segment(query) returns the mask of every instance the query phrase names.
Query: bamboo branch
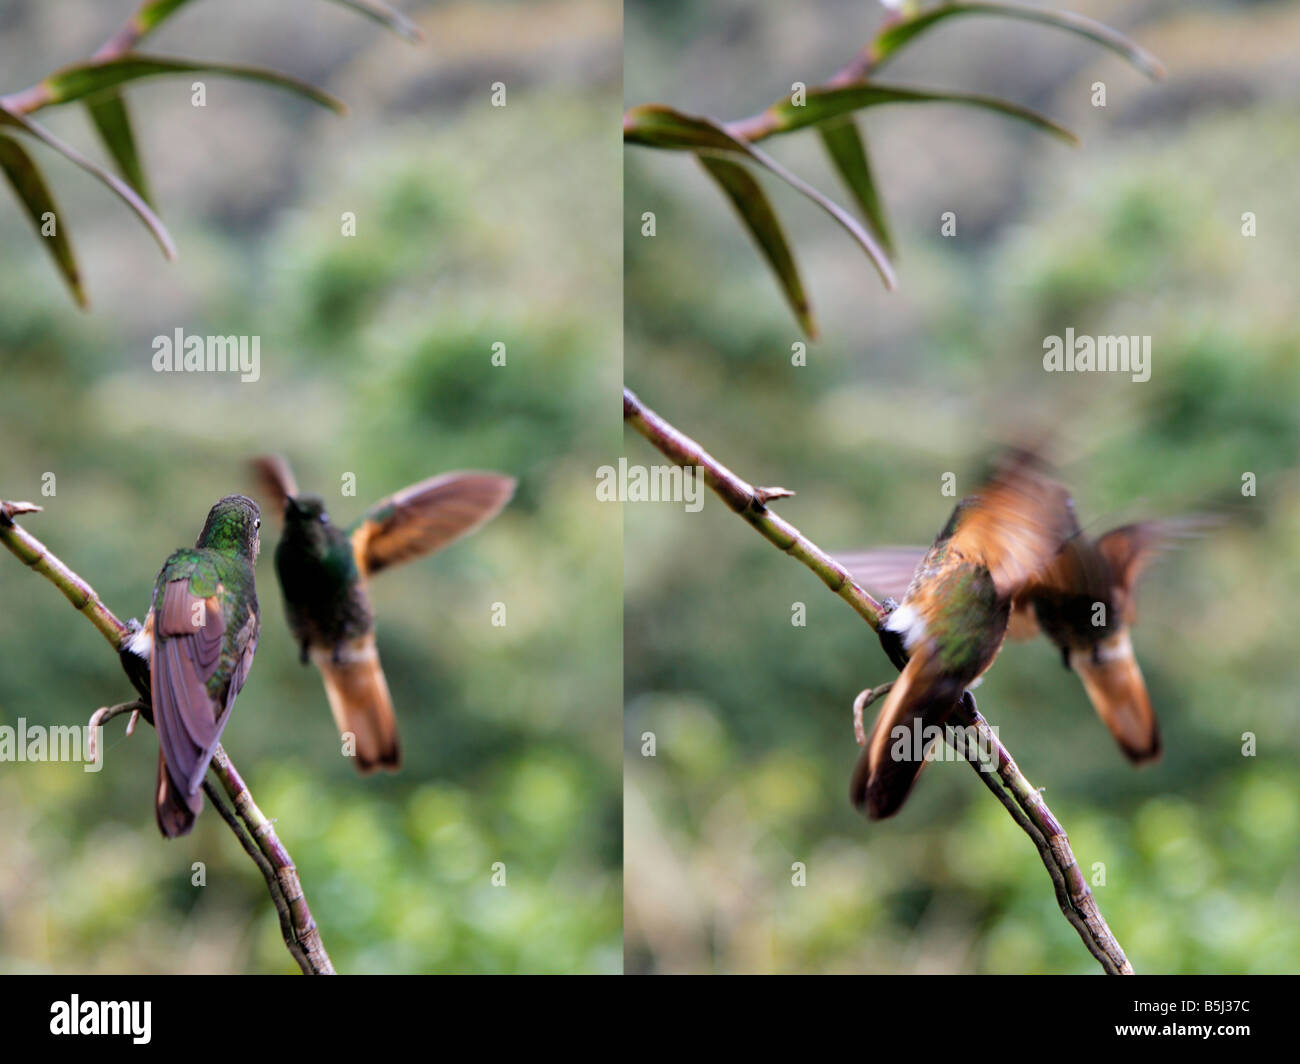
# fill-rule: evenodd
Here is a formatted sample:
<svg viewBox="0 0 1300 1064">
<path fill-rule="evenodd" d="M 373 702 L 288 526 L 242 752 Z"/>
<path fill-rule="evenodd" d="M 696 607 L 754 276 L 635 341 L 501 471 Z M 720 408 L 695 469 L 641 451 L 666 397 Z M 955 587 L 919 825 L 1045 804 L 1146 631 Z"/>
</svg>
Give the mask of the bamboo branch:
<svg viewBox="0 0 1300 1064">
<path fill-rule="evenodd" d="M 159 26 L 166 15 L 146 25 L 140 17 L 146 10 L 154 5 L 153 0 L 143 0 L 139 7 L 91 56 L 92 61 L 107 62 L 127 54 L 146 36 Z M 0 101 L 9 110 L 15 113 L 30 115 L 49 105 L 52 101 L 48 85 L 44 79 L 32 86 L 4 97 Z"/>
<path fill-rule="evenodd" d="M 977 709 L 974 698 L 967 692 L 956 708 L 955 721 L 967 728 L 968 745 L 975 742 L 972 731 L 979 737 L 973 757 L 968 750 L 961 751 L 985 785 L 994 792 L 1035 845 L 1053 881 L 1060 908 L 1107 974 L 1133 974 L 1133 969 L 1102 916 L 1060 824 Z M 788 522 L 771 512 L 765 503 L 790 491 L 754 488 L 649 408 L 631 390 L 623 389 L 624 420 L 675 464 L 700 469 L 707 484 L 737 513 L 784 552 L 800 560 L 877 631 L 888 611 L 859 586 L 845 569 Z M 978 751 L 992 751 L 988 760 Z"/>
<path fill-rule="evenodd" d="M 263 874 L 280 918 L 286 945 L 305 974 L 336 974 L 310 911 L 292 859 L 275 832 L 273 822 L 262 813 L 222 746 L 217 744 L 210 766 L 228 797 L 248 837 L 239 831 L 223 806 L 217 809 Z M 0 501 L 0 540 L 17 557 L 60 589 L 78 611 L 85 615 L 119 654 L 133 633 L 112 613 L 89 584 L 65 565 L 37 539 L 13 521 L 14 515 L 39 512 L 41 508 L 30 503 Z M 128 703 L 98 711 L 92 718 L 92 729 L 115 715 L 140 708 L 141 703 Z M 204 786 L 211 799 L 216 795 L 206 780 Z"/>
</svg>

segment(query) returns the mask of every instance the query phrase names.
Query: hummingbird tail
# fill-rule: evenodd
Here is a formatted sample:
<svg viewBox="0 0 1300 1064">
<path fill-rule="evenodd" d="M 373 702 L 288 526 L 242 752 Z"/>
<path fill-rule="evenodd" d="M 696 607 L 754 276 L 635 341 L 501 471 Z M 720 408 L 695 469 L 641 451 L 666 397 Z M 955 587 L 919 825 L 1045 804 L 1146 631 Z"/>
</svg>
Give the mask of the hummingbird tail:
<svg viewBox="0 0 1300 1064">
<path fill-rule="evenodd" d="M 1158 724 L 1126 629 L 1091 649 L 1071 652 L 1071 666 L 1078 674 L 1095 709 L 1128 758 L 1138 765 L 1155 759 L 1162 753 Z"/>
<path fill-rule="evenodd" d="M 197 793 L 187 798 L 171 779 L 167 771 L 165 759 L 160 748 L 158 770 L 158 785 L 156 799 L 156 819 L 162 835 L 168 839 L 189 834 L 202 807 L 202 794 Z"/>
<path fill-rule="evenodd" d="M 332 713 L 341 735 L 353 737 L 357 767 L 363 775 L 381 769 L 395 772 L 400 768 L 401 758 L 397 727 L 388 686 L 379 659 L 373 633 L 343 644 L 337 654 L 325 648 L 313 648 L 310 655 L 321 672 Z"/>
<path fill-rule="evenodd" d="M 935 729 L 943 726 L 963 692 L 961 682 L 947 678 L 932 680 L 920 674 L 920 663 L 914 658 L 896 680 L 874 725 L 865 749 L 860 756 L 851 780 L 850 797 L 854 806 L 873 821 L 890 817 L 900 809 L 926 763 L 925 755 L 934 739 Z"/>
</svg>

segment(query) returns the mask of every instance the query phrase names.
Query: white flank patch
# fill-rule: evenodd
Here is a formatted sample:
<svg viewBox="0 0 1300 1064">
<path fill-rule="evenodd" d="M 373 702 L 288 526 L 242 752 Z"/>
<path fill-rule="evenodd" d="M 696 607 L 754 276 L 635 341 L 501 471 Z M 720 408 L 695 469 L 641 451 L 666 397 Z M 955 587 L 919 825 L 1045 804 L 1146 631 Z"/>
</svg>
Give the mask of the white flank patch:
<svg viewBox="0 0 1300 1064">
<path fill-rule="evenodd" d="M 886 620 L 885 625 L 887 629 L 901 634 L 905 648 L 910 650 L 926 633 L 925 621 L 912 605 L 905 603 L 893 611 Z"/>
<path fill-rule="evenodd" d="M 343 645 L 339 650 L 337 664 L 345 665 L 358 664 L 378 659 L 376 644 L 358 640 Z M 312 661 L 319 667 L 336 664 L 333 649 L 314 646 L 309 651 Z"/>
<path fill-rule="evenodd" d="M 151 630 L 147 625 L 134 635 L 127 646 L 128 651 L 147 661 L 151 659 L 153 640 Z"/>
</svg>

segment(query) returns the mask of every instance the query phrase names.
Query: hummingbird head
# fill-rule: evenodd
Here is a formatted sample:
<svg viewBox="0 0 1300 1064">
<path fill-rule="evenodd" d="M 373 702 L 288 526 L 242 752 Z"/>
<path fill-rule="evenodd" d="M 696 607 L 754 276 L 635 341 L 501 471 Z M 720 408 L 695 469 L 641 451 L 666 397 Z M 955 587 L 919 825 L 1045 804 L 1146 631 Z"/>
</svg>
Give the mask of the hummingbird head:
<svg viewBox="0 0 1300 1064">
<path fill-rule="evenodd" d="M 223 498 L 211 508 L 195 547 L 212 549 L 256 561 L 260 547 L 260 509 L 254 501 L 242 495 L 231 495 Z"/>
<path fill-rule="evenodd" d="M 329 547 L 330 535 L 330 519 L 321 497 L 310 495 L 287 497 L 285 509 L 285 537 L 304 544 L 318 554 L 323 555 Z"/>
</svg>

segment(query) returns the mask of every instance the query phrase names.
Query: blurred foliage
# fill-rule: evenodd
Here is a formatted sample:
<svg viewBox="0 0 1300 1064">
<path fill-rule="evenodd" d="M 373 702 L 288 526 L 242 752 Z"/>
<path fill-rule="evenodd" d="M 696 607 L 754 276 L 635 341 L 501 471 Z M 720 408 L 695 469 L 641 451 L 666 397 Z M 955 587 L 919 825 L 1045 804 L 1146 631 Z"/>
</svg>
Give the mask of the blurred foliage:
<svg viewBox="0 0 1300 1064">
<path fill-rule="evenodd" d="M 337 521 L 350 521 L 380 496 L 441 470 L 484 467 L 517 475 L 521 487 L 507 511 L 471 538 L 372 583 L 380 650 L 393 693 L 406 759 L 400 775 L 362 778 L 343 757 L 318 674 L 297 664 L 272 568 L 277 522 L 267 517 L 258 572 L 263 628 L 257 660 L 222 741 L 295 859 L 326 946 L 340 972 L 617 971 L 621 967 L 620 588 L 617 511 L 594 501 L 590 472 L 616 450 L 619 323 L 617 144 L 616 23 L 584 3 L 551 5 L 570 14 L 563 53 L 541 33 L 513 57 L 498 43 L 515 5 L 444 4 L 420 19 L 437 48 L 421 52 L 378 32 L 360 52 L 347 11 L 307 48 L 295 29 L 305 7 L 243 12 L 243 22 L 196 4 L 213 48 L 256 37 L 256 50 L 308 59 L 315 79 L 359 102 L 349 122 L 305 121 L 293 103 L 222 94 L 196 119 L 186 97 L 141 91 L 146 155 L 187 143 L 157 175 L 157 198 L 184 252 L 177 265 L 160 264 L 121 211 L 92 215 L 77 239 L 99 298 L 92 316 L 73 315 L 14 212 L 0 212 L 1 495 L 45 504 L 27 526 L 125 617 L 144 615 L 154 574 L 168 552 L 194 540 L 209 505 L 224 492 L 255 490 L 244 461 L 268 449 L 288 455 L 304 490 L 324 494 Z M 121 720 L 108 727 L 104 770 L 90 775 L 78 765 L 0 764 L 0 971 L 294 971 L 261 877 L 210 809 L 188 839 L 161 840 L 150 807 L 158 749 L 151 728 L 124 739 Z M 0 559 L 0 725 L 83 723 L 95 707 L 129 697 L 129 685 L 102 638 L 56 592 L 6 553 Z M 261 381 L 151 371 L 153 336 L 186 333 L 261 336 Z M 4 51 L 49 52 L 51 29 L 34 3 L 4 39 Z M 459 78 L 485 85 L 509 75 L 509 106 L 490 109 L 487 89 L 461 100 Z M 343 473 L 357 474 L 357 498 L 338 496 Z M 342 212 L 356 213 L 357 236 L 340 236 Z M 207 887 L 190 886 L 193 861 L 205 862 Z M 57 495 L 41 497 L 42 473 L 56 473 Z M 494 342 L 507 343 L 507 366 L 491 366 Z M 508 608 L 504 629 L 489 622 L 496 601 Z M 496 861 L 506 864 L 507 886 L 490 885 Z"/>
<path fill-rule="evenodd" d="M 938 31 L 897 63 L 895 78 L 942 67 L 960 85 L 1034 101 L 1084 136 L 1075 152 L 980 115 L 928 110 L 873 114 L 867 124 L 904 262 L 892 296 L 819 212 L 786 193 L 779 202 L 817 294 L 824 341 L 808 345 L 806 367 L 792 367 L 792 345 L 805 341 L 708 179 L 657 153 L 625 153 L 626 381 L 644 401 L 749 481 L 797 490 L 775 508 L 828 551 L 930 541 L 952 508 L 938 488 L 948 470 L 969 488 L 990 445 L 1010 435 L 1050 427 L 1086 527 L 1223 505 L 1234 515 L 1227 527 L 1165 558 L 1143 581 L 1134 641 L 1166 738 L 1164 759 L 1142 772 L 1131 769 L 1047 643 L 1009 644 L 977 692 L 981 708 L 1061 820 L 1112 928 L 1139 972 L 1290 972 L 1300 967 L 1300 774 L 1296 717 L 1300 494 L 1300 340 L 1292 282 L 1300 216 L 1291 181 L 1300 140 L 1283 40 L 1300 33 L 1296 4 L 1143 4 L 1141 26 L 1119 4 L 1081 0 L 1068 6 L 1134 34 L 1169 66 L 1170 81 L 1156 87 L 1083 44 L 1008 26 Z M 698 515 L 664 503 L 625 507 L 626 957 L 630 971 L 1098 972 L 1059 908 L 1035 849 L 964 765 L 934 764 L 897 818 L 868 826 L 848 805 L 853 695 L 893 674 L 873 634 L 802 567 L 784 558 L 712 497 Z M 729 0 L 710 6 L 627 4 L 626 98 L 663 99 L 698 113 L 743 113 L 743 99 L 821 77 L 844 60 L 844 42 L 870 33 L 860 5 L 826 0 L 810 8 Z M 1042 339 L 1069 326 L 1082 333 L 1153 336 L 1152 378 L 1044 373 Z M 815 185 L 833 178 L 815 145 L 788 141 L 770 150 Z M 630 462 L 660 460 L 639 435 L 625 434 Z M 939 237 L 942 212 L 956 212 L 957 236 Z M 1091 107 L 1091 85 L 1107 83 L 1107 107 Z M 807 628 L 791 626 L 793 603 L 807 604 Z M 1241 477 L 1256 474 L 1259 495 L 1242 499 Z M 640 235 L 645 210 L 657 214 L 656 237 Z M 1244 211 L 1256 213 L 1258 236 L 1242 236 Z M 1242 757 L 1243 732 L 1257 736 L 1257 756 Z M 806 865 L 807 887 L 791 886 L 795 861 Z"/>
</svg>

